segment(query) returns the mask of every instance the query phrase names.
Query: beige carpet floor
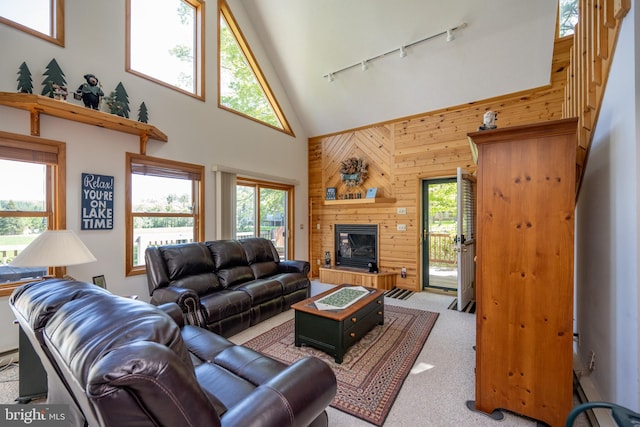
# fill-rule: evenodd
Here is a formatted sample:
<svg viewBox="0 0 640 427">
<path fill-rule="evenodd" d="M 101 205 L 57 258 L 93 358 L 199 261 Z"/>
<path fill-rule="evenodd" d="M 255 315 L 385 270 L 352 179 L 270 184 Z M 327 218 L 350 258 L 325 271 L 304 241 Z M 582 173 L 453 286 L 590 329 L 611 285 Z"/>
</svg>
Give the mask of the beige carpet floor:
<svg viewBox="0 0 640 427">
<path fill-rule="evenodd" d="M 391 427 L 450 427 L 454 426 L 475 427 L 502 427 L 537 426 L 535 421 L 505 411 L 505 420 L 496 421 L 481 413 L 471 411 L 466 408 L 465 401 L 474 399 L 475 335 L 476 315 L 447 309 L 454 297 L 424 292 L 413 294 L 408 300 L 384 299 L 386 304 L 431 311 L 440 313 L 437 321 L 404 384 L 384 424 Z M 290 310 L 251 328 L 231 338 L 235 343 L 242 343 L 253 338 L 277 325 L 293 318 L 294 313 Z M 0 403 L 13 403 L 18 393 L 17 366 L 0 372 Z M 372 427 L 369 423 L 330 407 L 327 409 L 330 427 Z M 314 294 L 327 289 L 327 285 L 312 282 L 312 290 Z M 582 416 L 574 426 L 578 427 L 590 427 L 588 420 Z"/>
</svg>

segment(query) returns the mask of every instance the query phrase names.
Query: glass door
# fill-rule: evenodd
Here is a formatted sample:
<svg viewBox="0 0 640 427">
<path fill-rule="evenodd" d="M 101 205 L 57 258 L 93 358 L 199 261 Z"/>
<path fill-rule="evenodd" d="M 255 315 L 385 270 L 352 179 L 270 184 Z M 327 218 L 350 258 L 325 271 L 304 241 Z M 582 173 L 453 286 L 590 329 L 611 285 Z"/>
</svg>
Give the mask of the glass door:
<svg viewBox="0 0 640 427">
<path fill-rule="evenodd" d="M 279 254 L 281 259 L 288 259 L 290 254 L 292 237 L 290 231 L 292 229 L 290 223 L 293 216 L 290 212 L 294 187 L 280 184 L 260 182 L 237 178 L 236 196 L 236 238 L 261 237 L 272 241 Z"/>
<path fill-rule="evenodd" d="M 432 288 L 450 291 L 457 291 L 458 283 L 458 270 L 457 253 L 455 249 L 457 230 L 457 185 L 456 178 L 440 179 L 423 181 L 422 196 L 423 205 L 422 232 L 422 251 L 423 255 L 422 264 L 423 289 Z"/>
</svg>

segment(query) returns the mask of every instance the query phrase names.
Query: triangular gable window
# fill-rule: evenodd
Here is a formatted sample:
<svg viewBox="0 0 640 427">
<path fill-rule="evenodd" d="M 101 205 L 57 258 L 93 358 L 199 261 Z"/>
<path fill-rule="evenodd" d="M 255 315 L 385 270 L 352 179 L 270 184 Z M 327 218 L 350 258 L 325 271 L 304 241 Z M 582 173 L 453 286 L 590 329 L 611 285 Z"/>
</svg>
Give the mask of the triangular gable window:
<svg viewBox="0 0 640 427">
<path fill-rule="evenodd" d="M 218 106 L 262 123 L 293 136 L 291 128 L 268 84 L 243 35 L 225 1 L 221 0 L 219 4 L 219 79 Z"/>
</svg>

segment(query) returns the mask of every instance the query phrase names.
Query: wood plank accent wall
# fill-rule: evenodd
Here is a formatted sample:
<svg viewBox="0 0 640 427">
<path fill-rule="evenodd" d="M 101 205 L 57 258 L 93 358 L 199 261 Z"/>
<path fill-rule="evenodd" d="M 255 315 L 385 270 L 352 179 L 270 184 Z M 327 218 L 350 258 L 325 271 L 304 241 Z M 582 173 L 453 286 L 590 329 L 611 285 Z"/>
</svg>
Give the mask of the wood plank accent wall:
<svg viewBox="0 0 640 427">
<path fill-rule="evenodd" d="M 338 133 L 309 139 L 309 190 L 310 258 L 313 276 L 318 277 L 324 251 L 331 251 L 333 260 L 333 226 L 338 223 L 374 223 L 379 225 L 379 266 L 382 271 L 398 272 L 397 287 L 418 291 L 421 287 L 421 274 L 419 270 L 421 255 L 421 180 L 454 176 L 458 165 L 474 174 L 475 168 L 466 134 L 477 130 L 486 111 L 497 111 L 499 128 L 573 117 L 579 117 L 577 152 L 577 191 L 586 165 L 592 133 L 599 111 L 622 20 L 630 9 L 630 0 L 579 0 L 579 22 L 574 35 L 556 40 L 550 74 L 550 85 L 540 88 L 457 106 Z M 324 205 L 325 187 L 337 187 L 339 195 L 346 192 L 339 179 L 340 162 L 349 157 L 360 157 L 369 162 L 369 178 L 357 192 L 363 192 L 370 187 L 377 187 L 381 197 L 396 199 L 393 203 L 375 204 Z M 403 266 L 407 268 L 407 278 L 401 278 L 399 274 Z M 397 231 L 397 224 L 407 224 L 407 231 Z M 397 208 L 406 208 L 406 215 L 397 215 Z"/>
<path fill-rule="evenodd" d="M 570 37 L 556 40 L 549 85 L 533 90 L 467 104 L 331 135 L 309 138 L 310 253 L 313 277 L 318 277 L 324 251 L 330 251 L 334 260 L 333 240 L 335 224 L 379 224 L 379 266 L 382 271 L 393 271 L 397 273 L 397 287 L 416 291 L 420 289 L 421 225 L 421 183 L 423 179 L 455 176 L 457 166 L 463 167 L 473 174 L 476 169 L 466 135 L 481 126 L 485 111 L 497 111 L 499 128 L 561 118 L 570 48 L 573 42 Z M 377 187 L 379 197 L 396 199 L 394 203 L 372 204 L 324 205 L 325 187 L 336 187 L 341 195 L 347 191 L 340 180 L 340 163 L 350 157 L 364 158 L 369 164 L 369 177 L 357 192 L 365 192 L 368 187 Z M 407 268 L 407 278 L 401 278 L 399 273 L 403 266 Z M 397 231 L 397 224 L 406 224 L 408 231 Z M 406 208 L 407 214 L 397 214 L 397 208 Z"/>
</svg>

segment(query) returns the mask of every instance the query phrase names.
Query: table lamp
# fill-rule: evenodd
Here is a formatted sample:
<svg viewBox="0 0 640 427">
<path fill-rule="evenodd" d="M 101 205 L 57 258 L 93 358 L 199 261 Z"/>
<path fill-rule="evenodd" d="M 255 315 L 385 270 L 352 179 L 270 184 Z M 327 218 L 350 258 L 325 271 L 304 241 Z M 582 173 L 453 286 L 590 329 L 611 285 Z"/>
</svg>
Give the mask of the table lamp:
<svg viewBox="0 0 640 427">
<path fill-rule="evenodd" d="M 71 230 L 47 230 L 41 234 L 22 251 L 18 255 L 9 265 L 20 267 L 62 267 L 98 261 L 97 260 L 76 234 Z"/>
</svg>

